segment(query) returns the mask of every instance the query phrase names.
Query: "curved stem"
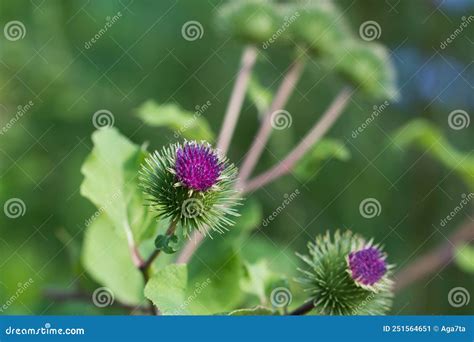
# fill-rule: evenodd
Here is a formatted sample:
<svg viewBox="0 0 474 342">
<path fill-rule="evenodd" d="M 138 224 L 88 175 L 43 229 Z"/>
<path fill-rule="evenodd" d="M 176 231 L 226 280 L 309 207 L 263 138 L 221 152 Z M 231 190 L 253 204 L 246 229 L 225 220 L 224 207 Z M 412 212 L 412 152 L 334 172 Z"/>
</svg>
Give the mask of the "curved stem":
<svg viewBox="0 0 474 342">
<path fill-rule="evenodd" d="M 241 65 L 234 86 L 226 112 L 223 124 L 218 138 L 217 147 L 223 154 L 226 154 L 235 129 L 236 124 L 243 104 L 250 75 L 257 58 L 257 49 L 253 46 L 247 46 L 242 54 Z"/>
<path fill-rule="evenodd" d="M 395 284 L 394 291 L 396 292 L 400 291 L 415 282 L 443 268 L 453 260 L 455 250 L 460 245 L 474 241 L 474 224 L 472 221 L 468 221 L 458 229 L 447 239 L 448 241 L 415 260 L 395 274 Z"/>
<path fill-rule="evenodd" d="M 195 231 L 192 235 L 190 239 L 186 244 L 180 253 L 176 261 L 176 263 L 188 263 L 190 259 L 191 259 L 193 255 L 202 243 L 205 237 L 206 236 L 198 231 Z"/>
<path fill-rule="evenodd" d="M 272 114 L 276 111 L 284 108 L 290 96 L 293 92 L 302 72 L 305 63 L 301 60 L 296 60 L 290 67 L 283 80 L 268 111 L 265 115 L 258 131 L 240 169 L 239 178 L 240 182 L 245 182 L 251 174 L 257 163 L 271 134 L 272 128 Z"/>
<path fill-rule="evenodd" d="M 312 301 L 311 301 L 304 303 L 304 304 L 290 312 L 289 315 L 303 315 L 309 313 L 313 308 L 314 310 L 314 302 Z"/>
<path fill-rule="evenodd" d="M 150 269 L 152 264 L 159 255 L 160 255 L 161 251 L 160 249 L 155 249 L 149 257 L 139 265 L 139 269 L 141 273 L 144 280 L 144 284 L 146 284 L 150 278 Z M 173 235 L 177 227 L 178 220 L 173 220 L 170 225 L 166 232 L 166 235 L 169 236 Z M 160 315 L 159 308 L 158 308 L 150 301 L 149 302 L 150 311 L 152 315 Z"/>
<path fill-rule="evenodd" d="M 287 157 L 274 167 L 251 180 L 246 184 L 243 185 L 244 192 L 247 192 L 255 190 L 265 185 L 287 173 L 290 172 L 297 162 L 307 153 L 310 148 L 316 144 L 333 125 L 335 122 L 343 112 L 351 96 L 351 89 L 347 87 L 342 89 L 342 90 L 316 124 L 304 138 L 287 156 Z"/>
</svg>

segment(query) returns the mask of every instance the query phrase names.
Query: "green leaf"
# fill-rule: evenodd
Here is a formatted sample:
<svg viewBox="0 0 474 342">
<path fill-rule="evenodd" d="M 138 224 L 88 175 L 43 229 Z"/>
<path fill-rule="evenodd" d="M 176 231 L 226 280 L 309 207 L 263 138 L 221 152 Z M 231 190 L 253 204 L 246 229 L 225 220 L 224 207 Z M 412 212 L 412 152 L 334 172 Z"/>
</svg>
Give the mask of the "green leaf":
<svg viewBox="0 0 474 342">
<path fill-rule="evenodd" d="M 206 119 L 202 116 L 204 111 L 206 111 L 211 104 L 209 101 L 201 107 L 197 108 L 195 112 L 186 111 L 176 104 L 171 103 L 163 104 L 158 104 L 151 99 L 140 106 L 137 111 L 140 119 L 147 124 L 154 127 L 165 127 L 173 131 L 176 138 L 183 137 L 190 140 L 205 140 L 211 142 L 214 140 L 214 135 Z"/>
<path fill-rule="evenodd" d="M 138 186 L 138 171 L 146 153 L 139 147 L 135 145 L 113 128 L 108 128 L 94 132 L 92 136 L 94 147 L 80 170 L 85 177 L 81 185 L 81 194 L 95 204 L 98 210 L 91 218 L 100 213 L 105 213 L 112 223 L 119 234 L 128 236 L 132 234 L 136 241 L 141 241 L 152 234 L 157 224 L 153 216 L 144 205 L 145 201 L 144 197 Z"/>
<path fill-rule="evenodd" d="M 232 311 L 226 314 L 229 316 L 266 316 L 270 315 L 271 316 L 278 315 L 278 312 L 274 311 L 274 310 L 261 306 L 257 306 L 257 307 L 245 309 L 240 309 Z"/>
<path fill-rule="evenodd" d="M 474 246 L 467 244 L 464 245 L 459 247 L 458 247 L 455 252 L 455 261 L 458 266 L 464 271 L 470 273 L 474 273 Z"/>
<path fill-rule="evenodd" d="M 155 240 L 155 245 L 156 249 L 161 250 L 165 253 L 168 254 L 173 254 L 178 251 L 175 248 L 175 246 L 178 242 L 178 236 L 176 235 L 158 235 Z"/>
<path fill-rule="evenodd" d="M 84 267 L 94 280 L 110 289 L 114 295 L 116 300 L 130 305 L 139 304 L 143 299 L 143 280 L 141 274 L 132 263 L 127 243 L 126 238 L 115 233 L 114 226 L 104 214 L 101 214 L 86 228 L 82 253 L 82 262 Z"/>
<path fill-rule="evenodd" d="M 185 303 L 185 299 L 187 284 L 187 266 L 183 264 L 171 264 L 156 273 L 148 282 L 145 287 L 145 296 L 153 302 L 159 309 L 162 314 L 171 315 L 186 314 L 187 311 Z"/>
<path fill-rule="evenodd" d="M 243 291 L 254 295 L 258 297 L 261 304 L 266 304 L 267 301 L 266 290 L 268 283 L 276 276 L 270 269 L 266 260 L 261 260 L 253 264 L 245 263 L 244 266 L 245 274 L 240 283 L 241 287 Z"/>
<path fill-rule="evenodd" d="M 441 163 L 445 167 L 456 172 L 466 183 L 470 187 L 471 191 L 474 189 L 474 157 L 468 152 L 460 151 L 452 145 L 435 125 L 424 119 L 417 119 L 410 122 L 398 130 L 394 135 L 394 141 L 395 145 L 404 148 L 411 146 L 417 147 L 429 154 Z"/>
<path fill-rule="evenodd" d="M 199 295 L 195 295 L 195 291 L 190 287 L 187 295 L 194 298 L 189 305 L 191 311 L 195 314 L 212 314 L 231 310 L 239 304 L 242 298 L 242 294 L 239 283 L 243 273 L 242 260 L 239 254 L 227 243 L 225 243 L 225 236 L 213 240 L 208 239 L 199 249 L 188 266 L 189 270 L 189 283 L 203 288 Z M 206 286 L 199 285 L 206 284 Z"/>
<path fill-rule="evenodd" d="M 341 141 L 334 139 L 327 138 L 322 140 L 313 147 L 302 159 L 296 166 L 295 171 L 300 178 L 310 178 L 314 175 L 322 161 L 333 158 L 342 161 L 346 161 L 350 159 L 351 155 L 350 151 L 347 148 Z"/>
<path fill-rule="evenodd" d="M 268 110 L 270 106 L 272 101 L 273 95 L 269 90 L 262 85 L 260 83 L 256 76 L 252 75 L 249 81 L 247 92 L 250 99 L 254 104 L 258 111 L 260 116 L 264 115 L 267 110 Z"/>
<path fill-rule="evenodd" d="M 350 42 L 351 43 L 339 45 L 336 60 L 336 67 L 343 77 L 353 84 L 355 88 L 360 90 L 373 99 L 377 99 L 396 100 L 399 96 L 396 83 L 396 78 L 395 69 L 392 63 L 388 52 L 386 48 L 376 43 L 369 43 L 354 41 Z"/>
</svg>

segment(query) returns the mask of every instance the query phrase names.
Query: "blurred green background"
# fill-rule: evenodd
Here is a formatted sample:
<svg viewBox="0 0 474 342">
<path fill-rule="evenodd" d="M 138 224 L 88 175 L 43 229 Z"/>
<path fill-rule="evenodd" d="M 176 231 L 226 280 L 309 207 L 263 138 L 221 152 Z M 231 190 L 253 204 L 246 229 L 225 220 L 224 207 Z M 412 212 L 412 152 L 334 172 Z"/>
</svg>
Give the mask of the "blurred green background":
<svg viewBox="0 0 474 342">
<path fill-rule="evenodd" d="M 80 167 L 92 148 L 93 114 L 102 109 L 113 112 L 114 126 L 135 143 L 149 142 L 151 148 L 158 148 L 174 139 L 172 131 L 145 126 L 136 116 L 136 109 L 149 98 L 161 103 L 174 102 L 191 111 L 209 101 L 211 105 L 203 114 L 216 134 L 221 124 L 243 46 L 215 32 L 213 17 L 221 0 L 108 1 L 80 1 L 0 0 L 0 27 L 13 20 L 20 20 L 27 30 L 24 39 L 9 41 L 0 35 L 0 126 L 5 126 L 21 106 L 33 103 L 23 116 L 0 137 L 0 205 L 12 198 L 21 198 L 26 206 L 26 214 L 14 220 L 0 214 L 0 306 L 8 300 L 17 289 L 31 278 L 35 282 L 1 314 L 65 314 L 112 313 L 87 304 L 60 302 L 44 297 L 46 288 L 68 288 L 76 281 L 92 282 L 76 263 L 86 219 L 94 213 L 94 206 L 78 193 L 82 178 Z M 305 251 L 308 239 L 329 229 L 349 228 L 384 244 L 391 263 L 401 265 L 439 244 L 465 220 L 472 220 L 472 204 L 462 209 L 446 227 L 439 228 L 440 221 L 461 201 L 461 195 L 474 191 L 456 173 L 442 165 L 428 153 L 416 148 L 398 148 L 392 139 L 393 132 L 415 118 L 426 118 L 435 123 L 454 147 L 472 159 L 474 124 L 462 130 L 449 129 L 447 118 L 450 112 L 458 108 L 472 114 L 474 78 L 474 22 L 445 50 L 440 45 L 474 9 L 473 1 L 345 1 L 337 2 L 355 33 L 366 20 L 376 20 L 382 27 L 380 41 L 392 51 L 391 58 L 396 67 L 401 98 L 399 103 L 390 105 L 356 140 L 350 136 L 370 115 L 374 105 L 381 105 L 357 95 L 328 136 L 340 139 L 351 153 L 349 161 L 330 160 L 322 164 L 315 177 L 306 180 L 290 174 L 252 195 L 262 206 L 263 217 L 267 217 L 282 203 L 284 194 L 299 189 L 301 195 L 269 226 L 259 228 L 256 233 L 280 246 L 283 254 Z M 265 170 L 288 152 L 307 131 L 342 86 L 342 80 L 330 75 L 316 63 L 310 63 L 287 107 L 293 118 L 291 129 L 275 132 L 256 172 Z M 472 314 L 472 304 L 457 309 L 448 304 L 448 291 L 458 285 L 472 290 L 474 278 L 454 264 L 412 285 L 397 295 L 392 314 Z M 271 48 L 264 51 L 255 69 L 261 84 L 274 92 L 291 59 L 291 54 Z M 229 153 L 230 159 L 239 164 L 258 127 L 257 109 L 247 98 Z M 373 219 L 361 217 L 359 203 L 369 197 L 377 198 L 383 208 L 381 214 Z M 181 35 L 182 25 L 189 20 L 199 21 L 204 29 L 203 38 L 188 42 Z M 89 48 L 84 47 L 111 16 L 123 14 L 104 35 Z"/>
</svg>

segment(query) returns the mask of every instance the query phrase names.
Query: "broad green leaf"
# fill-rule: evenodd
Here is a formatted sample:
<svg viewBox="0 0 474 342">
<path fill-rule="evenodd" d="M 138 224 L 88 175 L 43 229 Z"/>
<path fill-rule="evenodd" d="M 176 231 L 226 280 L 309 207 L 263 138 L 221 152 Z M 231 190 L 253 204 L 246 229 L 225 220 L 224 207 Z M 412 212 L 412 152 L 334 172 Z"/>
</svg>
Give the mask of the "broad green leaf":
<svg viewBox="0 0 474 342">
<path fill-rule="evenodd" d="M 246 309 L 240 309 L 232 311 L 226 314 L 226 315 L 231 316 L 266 316 L 270 315 L 271 316 L 278 315 L 278 312 L 275 311 L 269 308 L 268 308 L 261 306 L 257 306 L 257 307 Z"/>
<path fill-rule="evenodd" d="M 271 92 L 262 85 L 260 83 L 256 76 L 252 76 L 249 81 L 247 93 L 252 102 L 253 102 L 259 113 L 259 115 L 263 115 L 269 108 L 271 104 L 273 96 Z"/>
<path fill-rule="evenodd" d="M 195 287 L 201 287 L 202 291 L 196 295 L 194 288 L 189 286 L 187 296 L 195 298 L 189 302 L 190 311 L 196 314 L 212 314 L 231 310 L 239 304 L 242 298 L 242 293 L 240 289 L 239 283 L 243 273 L 242 261 L 240 255 L 227 243 L 225 243 L 225 236 L 212 240 L 208 238 L 205 242 L 199 249 L 188 266 L 189 272 L 189 284 L 194 284 Z"/>
<path fill-rule="evenodd" d="M 82 262 L 84 267 L 94 280 L 111 290 L 116 300 L 130 305 L 142 303 L 143 298 L 143 280 L 141 274 L 133 264 L 130 255 L 126 238 L 117 234 L 114 230 L 114 226 L 104 214 L 101 214 L 86 227 L 82 253 Z"/>
<path fill-rule="evenodd" d="M 338 140 L 328 138 L 322 140 L 313 147 L 302 159 L 297 165 L 295 171 L 300 178 L 308 178 L 314 176 L 322 161 L 333 158 L 342 161 L 346 161 L 350 159 L 351 153 L 343 143 Z"/>
<path fill-rule="evenodd" d="M 207 121 L 203 116 L 204 111 L 206 111 L 211 104 L 210 101 L 201 107 L 197 108 L 195 112 L 186 111 L 176 104 L 171 103 L 165 104 L 158 104 L 151 99 L 140 106 L 137 111 L 139 118 L 147 124 L 156 127 L 165 127 L 173 131 L 176 138 L 185 137 L 183 138 L 194 140 L 205 140 L 211 142 L 214 140 L 214 135 Z"/>
<path fill-rule="evenodd" d="M 239 249 L 240 253 L 247 262 L 251 263 L 255 263 L 262 259 L 266 259 L 268 263 L 268 267 L 274 272 L 278 274 L 284 274 L 288 277 L 297 276 L 297 267 L 301 265 L 300 261 L 296 256 L 293 251 L 286 249 L 282 249 L 281 246 L 277 245 L 273 242 L 269 241 L 269 239 L 255 234 L 251 239 L 249 239 L 242 244 Z"/>
<path fill-rule="evenodd" d="M 398 146 L 405 148 L 409 146 L 414 146 L 420 148 L 443 164 L 447 168 L 456 172 L 466 183 L 470 187 L 471 191 L 474 189 L 474 157 L 467 152 L 460 151 L 452 145 L 438 128 L 428 121 L 424 119 L 418 119 L 410 122 L 400 129 L 394 135 L 394 143 Z"/>
<path fill-rule="evenodd" d="M 351 83 L 371 98 L 376 99 L 396 100 L 399 96 L 396 83 L 396 74 L 387 49 L 381 45 L 374 43 L 359 42 L 354 40 L 348 44 L 343 44 L 338 47 L 338 54 L 336 65 L 336 69 Z"/>
<path fill-rule="evenodd" d="M 188 278 L 186 265 L 182 264 L 171 264 L 156 273 L 147 283 L 145 289 L 145 296 L 149 299 L 159 308 L 160 312 L 166 315 L 179 315 L 186 314 L 188 310 L 187 309 L 185 299 Z"/>
<path fill-rule="evenodd" d="M 245 271 L 244 276 L 241 280 L 240 284 L 243 291 L 247 293 L 252 294 L 258 297 L 261 304 L 266 304 L 267 301 L 266 290 L 268 284 L 274 276 L 274 273 L 269 269 L 268 264 L 265 260 L 261 260 L 253 264 L 247 263 L 244 264 L 244 269 Z"/>
<path fill-rule="evenodd" d="M 455 252 L 455 261 L 458 266 L 464 271 L 470 273 L 474 273 L 474 246 L 467 244 L 457 248 Z"/>
<path fill-rule="evenodd" d="M 104 212 L 113 224 L 118 234 L 132 235 L 136 241 L 141 241 L 150 236 L 157 224 L 152 215 L 144 204 L 145 200 L 138 184 L 138 172 L 146 153 L 139 146 L 135 145 L 113 128 L 106 128 L 93 133 L 92 138 L 94 147 L 84 163 L 81 170 L 85 177 L 81 185 L 81 194 L 95 204 L 98 209 L 94 215 Z"/>
</svg>

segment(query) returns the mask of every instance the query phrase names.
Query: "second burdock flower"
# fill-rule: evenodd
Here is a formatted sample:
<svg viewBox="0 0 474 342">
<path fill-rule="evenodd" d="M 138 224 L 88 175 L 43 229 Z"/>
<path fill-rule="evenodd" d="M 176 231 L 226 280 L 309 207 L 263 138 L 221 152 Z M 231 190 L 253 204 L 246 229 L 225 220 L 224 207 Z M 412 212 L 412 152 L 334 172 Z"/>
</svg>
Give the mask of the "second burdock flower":
<svg viewBox="0 0 474 342">
<path fill-rule="evenodd" d="M 309 255 L 298 255 L 310 266 L 310 270 L 302 270 L 304 277 L 298 279 L 308 290 L 316 313 L 326 315 L 379 315 L 387 313 L 391 308 L 393 293 L 392 294 L 391 266 L 386 263 L 386 257 L 380 246 L 374 245 L 371 241 L 367 241 L 360 236 L 348 231 L 341 234 L 337 231 L 332 238 L 328 232 L 326 235 L 317 237 L 315 241 L 308 244 Z"/>
<path fill-rule="evenodd" d="M 234 188 L 237 172 L 236 167 L 228 161 L 226 157 L 221 155 L 206 142 L 192 142 L 181 144 L 172 144 L 163 148 L 160 152 L 156 151 L 147 158 L 140 173 L 141 187 L 150 200 L 150 204 L 160 218 L 167 218 L 181 226 L 185 235 L 195 230 L 205 233 L 212 231 L 223 232 L 233 225 L 232 216 L 238 216 L 235 206 L 241 202 Z"/>
</svg>

